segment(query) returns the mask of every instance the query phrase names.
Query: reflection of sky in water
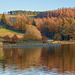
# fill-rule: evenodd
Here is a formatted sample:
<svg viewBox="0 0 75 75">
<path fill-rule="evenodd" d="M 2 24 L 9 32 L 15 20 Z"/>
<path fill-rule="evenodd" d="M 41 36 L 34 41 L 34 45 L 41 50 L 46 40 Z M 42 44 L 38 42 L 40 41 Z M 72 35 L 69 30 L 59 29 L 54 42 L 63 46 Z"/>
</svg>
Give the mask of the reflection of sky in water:
<svg viewBox="0 0 75 75">
<path fill-rule="evenodd" d="M 49 69 L 45 66 L 41 67 L 43 66 L 38 67 L 34 67 L 32 66 L 29 68 L 23 70 L 19 69 L 18 70 L 14 68 L 16 68 L 16 66 L 14 67 L 15 66 L 10 66 L 9 70 L 7 67 L 4 72 L 1 68 L 0 71 L 0 75 L 75 75 L 75 73 L 73 72 L 71 73 L 67 71 L 63 73 L 65 74 L 61 73 L 59 73 L 57 68 L 56 70 L 55 68 L 50 70 L 47 70 Z M 43 69 L 44 67 L 48 69 Z M 15 69 L 15 70 L 14 71 L 14 69 Z"/>
</svg>

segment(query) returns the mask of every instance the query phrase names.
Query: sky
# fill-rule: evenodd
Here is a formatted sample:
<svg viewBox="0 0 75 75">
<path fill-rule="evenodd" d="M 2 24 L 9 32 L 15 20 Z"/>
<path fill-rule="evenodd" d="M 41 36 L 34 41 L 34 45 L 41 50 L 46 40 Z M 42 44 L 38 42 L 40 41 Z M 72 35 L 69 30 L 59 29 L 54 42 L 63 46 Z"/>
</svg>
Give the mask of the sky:
<svg viewBox="0 0 75 75">
<path fill-rule="evenodd" d="M 4 13 L 12 10 L 21 10 L 34 11 L 44 11 L 53 10 L 57 10 L 59 8 L 65 7 L 63 8 L 67 7 L 66 8 L 72 7 L 71 8 L 75 7 L 75 0 L 0 0 L 0 13 Z"/>
</svg>

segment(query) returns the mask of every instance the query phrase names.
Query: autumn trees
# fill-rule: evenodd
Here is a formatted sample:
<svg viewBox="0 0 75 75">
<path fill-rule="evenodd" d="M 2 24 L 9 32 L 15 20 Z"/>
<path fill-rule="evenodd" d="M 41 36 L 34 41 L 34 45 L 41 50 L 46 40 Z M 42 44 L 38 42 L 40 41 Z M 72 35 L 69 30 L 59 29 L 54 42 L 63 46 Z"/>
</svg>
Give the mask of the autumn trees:
<svg viewBox="0 0 75 75">
<path fill-rule="evenodd" d="M 45 36 L 55 40 L 67 40 L 74 39 L 75 37 L 75 8 L 63 8 L 61 9 L 56 10 L 52 11 L 49 11 L 41 13 L 38 15 L 37 14 L 37 18 L 24 17 L 26 16 L 24 15 L 18 15 L 14 18 L 6 18 L 6 22 L 8 26 L 10 26 L 15 30 L 23 32 L 25 32 L 24 38 L 25 37 L 27 39 L 31 39 L 31 40 L 35 39 L 36 41 L 37 36 L 39 39 L 39 34 L 41 38 L 41 33 L 43 37 L 44 36 Z M 4 20 L 5 18 L 3 14 L 2 18 L 4 22 Z M 38 33 L 38 36 L 37 35 Z"/>
<path fill-rule="evenodd" d="M 69 33 L 71 40 L 75 40 L 75 24 L 74 24 L 72 25 L 71 25 L 69 29 Z"/>
<path fill-rule="evenodd" d="M 15 23 L 14 21 L 13 26 L 15 30 L 24 31 L 25 24 L 26 25 L 31 25 L 32 23 L 31 19 L 30 18 L 26 18 L 23 14 L 22 16 L 18 15 L 17 15 L 15 19 Z"/>
<path fill-rule="evenodd" d="M 36 16 L 41 18 L 45 17 L 47 17 L 45 18 L 49 17 L 52 18 L 50 17 L 55 17 L 60 18 L 58 17 L 62 17 L 66 18 L 64 17 L 71 18 L 75 19 L 75 8 L 63 8 L 61 9 L 51 11 L 47 11 L 39 14 Z"/>
<path fill-rule="evenodd" d="M 22 39 L 27 40 L 41 40 L 42 38 L 40 31 L 34 26 L 32 25 L 26 25 L 25 27 L 25 31 L 24 38 Z"/>
<path fill-rule="evenodd" d="M 61 18 L 54 17 L 48 18 L 50 17 L 44 18 L 36 18 L 32 19 L 30 18 L 26 18 L 25 16 L 20 16 L 19 14 L 16 18 L 15 22 L 13 24 L 14 29 L 19 31 L 26 32 L 25 37 L 29 38 L 31 36 L 32 38 L 32 35 L 29 34 L 33 34 L 35 30 L 36 33 L 35 34 L 37 33 L 35 29 L 35 25 L 37 29 L 41 32 L 42 36 L 44 36 L 48 37 L 52 39 L 53 39 L 57 40 L 55 39 L 60 40 L 70 40 L 70 38 L 74 38 L 75 34 L 74 33 L 75 23 L 75 19 L 71 18 L 68 18 L 64 17 L 66 18 L 61 17 Z M 28 26 L 28 27 L 32 27 L 26 30 L 27 29 L 24 29 Z M 29 37 L 27 37 L 28 35 Z"/>
<path fill-rule="evenodd" d="M 48 18 L 50 17 L 46 18 L 39 18 L 35 19 L 36 24 L 37 28 L 41 31 L 42 35 L 48 37 L 52 39 L 53 39 L 57 40 L 55 39 L 60 40 L 70 40 L 71 36 L 72 36 L 73 39 L 75 35 L 74 32 L 75 24 L 75 20 L 72 18 L 60 18 L 54 17 Z"/>
</svg>

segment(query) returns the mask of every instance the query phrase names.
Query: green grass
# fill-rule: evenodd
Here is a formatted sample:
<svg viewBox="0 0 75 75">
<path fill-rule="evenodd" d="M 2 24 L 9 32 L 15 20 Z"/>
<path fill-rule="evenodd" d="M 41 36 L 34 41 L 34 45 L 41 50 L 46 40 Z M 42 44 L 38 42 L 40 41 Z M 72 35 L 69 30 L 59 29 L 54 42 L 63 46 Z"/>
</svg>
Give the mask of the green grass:
<svg viewBox="0 0 75 75">
<path fill-rule="evenodd" d="M 6 29 L 0 29 L 0 37 L 4 37 L 5 35 L 9 35 L 11 38 L 14 34 L 18 34 L 16 35 L 20 38 L 22 38 L 24 34 L 14 31 Z"/>
</svg>

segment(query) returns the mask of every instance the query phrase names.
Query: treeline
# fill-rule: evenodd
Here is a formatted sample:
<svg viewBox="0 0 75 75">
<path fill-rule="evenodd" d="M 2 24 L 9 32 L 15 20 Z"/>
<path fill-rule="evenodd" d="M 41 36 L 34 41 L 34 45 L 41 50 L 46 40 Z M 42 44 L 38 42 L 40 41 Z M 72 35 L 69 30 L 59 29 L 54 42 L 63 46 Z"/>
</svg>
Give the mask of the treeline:
<svg viewBox="0 0 75 75">
<path fill-rule="evenodd" d="M 57 17 L 57 18 L 61 17 L 65 17 L 70 18 L 70 17 L 75 19 L 75 8 L 64 8 L 60 9 L 51 11 L 47 11 L 39 14 L 36 16 L 41 18 L 45 17 L 47 18 L 48 17 L 52 18 L 50 17 Z"/>
<path fill-rule="evenodd" d="M 8 14 L 11 15 L 37 15 L 43 12 L 35 11 L 28 11 L 16 10 L 18 11 L 14 10 L 16 11 L 9 11 Z"/>
<path fill-rule="evenodd" d="M 45 11 L 41 12 L 37 11 L 23 11 L 21 10 L 9 11 L 8 14 L 13 15 L 37 15 L 36 18 L 38 17 L 40 18 L 47 17 L 45 18 L 49 17 L 51 18 L 52 17 L 57 17 L 57 18 L 61 17 L 65 17 L 70 18 L 70 17 L 75 19 L 75 8 L 64 8 L 60 9 L 51 11 Z"/>
</svg>

